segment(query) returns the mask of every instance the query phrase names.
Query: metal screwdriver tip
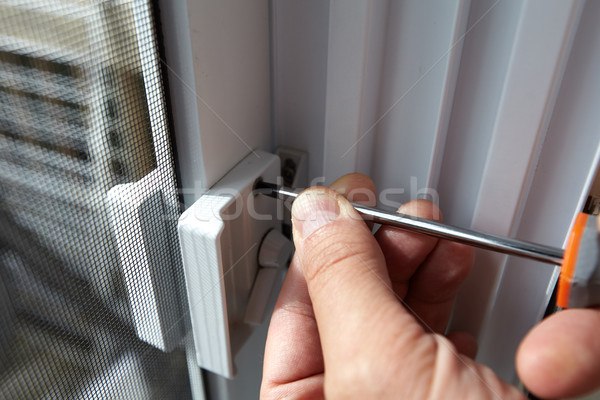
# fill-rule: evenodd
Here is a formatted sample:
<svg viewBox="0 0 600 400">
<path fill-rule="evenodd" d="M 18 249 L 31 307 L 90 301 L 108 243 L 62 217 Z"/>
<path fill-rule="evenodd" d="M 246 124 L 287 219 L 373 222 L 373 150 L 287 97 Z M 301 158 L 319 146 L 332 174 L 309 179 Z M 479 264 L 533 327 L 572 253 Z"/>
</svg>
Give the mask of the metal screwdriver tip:
<svg viewBox="0 0 600 400">
<path fill-rule="evenodd" d="M 511 255 L 519 256 L 554 265 L 562 265 L 564 251 L 559 248 L 509 238 L 458 227 L 400 213 L 393 213 L 359 204 L 351 203 L 357 212 L 366 220 L 373 222 L 456 242 Z M 285 200 L 290 198 L 295 199 L 298 195 L 300 190 L 266 182 L 260 180 L 255 183 L 254 192 L 266 195 L 275 198 Z"/>
</svg>

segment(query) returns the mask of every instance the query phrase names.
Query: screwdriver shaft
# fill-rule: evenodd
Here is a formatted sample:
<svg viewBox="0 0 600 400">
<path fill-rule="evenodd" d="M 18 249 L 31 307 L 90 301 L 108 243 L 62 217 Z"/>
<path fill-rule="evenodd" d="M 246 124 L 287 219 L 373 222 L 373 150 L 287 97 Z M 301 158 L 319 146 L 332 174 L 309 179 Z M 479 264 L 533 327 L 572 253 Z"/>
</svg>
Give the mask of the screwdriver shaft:
<svg viewBox="0 0 600 400">
<path fill-rule="evenodd" d="M 372 207 L 352 203 L 352 205 L 365 220 L 402 229 L 473 246 L 506 254 L 519 256 L 554 265 L 562 265 L 564 251 L 559 248 L 503 237 L 473 230 L 458 227 L 405 214 L 388 212 Z M 281 199 L 296 199 L 300 191 L 282 186 L 264 182 L 257 182 L 254 190 L 268 196 Z"/>
</svg>

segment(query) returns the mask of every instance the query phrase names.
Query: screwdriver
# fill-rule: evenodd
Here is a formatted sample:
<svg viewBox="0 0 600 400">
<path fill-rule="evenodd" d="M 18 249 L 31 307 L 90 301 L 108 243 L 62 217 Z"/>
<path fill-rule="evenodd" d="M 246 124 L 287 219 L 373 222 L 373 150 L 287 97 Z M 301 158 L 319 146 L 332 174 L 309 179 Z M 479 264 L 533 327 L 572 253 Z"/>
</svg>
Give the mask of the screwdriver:
<svg viewBox="0 0 600 400">
<path fill-rule="evenodd" d="M 509 238 L 455 226 L 400 213 L 394 213 L 355 203 L 350 203 L 365 220 L 406 230 L 502 253 L 526 258 L 554 265 L 562 265 L 558 288 L 557 303 L 558 307 L 581 307 L 600 305 L 600 279 L 598 231 L 595 225 L 597 217 L 580 212 L 570 236 L 566 251 L 560 248 Z M 255 193 L 259 193 L 282 200 L 295 199 L 302 191 L 258 180 L 254 187 Z"/>
</svg>

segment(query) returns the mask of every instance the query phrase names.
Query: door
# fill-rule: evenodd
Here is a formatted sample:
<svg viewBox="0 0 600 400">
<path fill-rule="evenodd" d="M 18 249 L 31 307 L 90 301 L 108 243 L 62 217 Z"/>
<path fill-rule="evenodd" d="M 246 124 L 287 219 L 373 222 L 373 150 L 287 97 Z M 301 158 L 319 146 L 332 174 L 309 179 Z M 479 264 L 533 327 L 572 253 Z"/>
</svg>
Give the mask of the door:
<svg viewBox="0 0 600 400">
<path fill-rule="evenodd" d="M 260 242 L 233 241 L 218 248 L 233 260 L 226 266 L 216 258 L 201 265 L 184 263 L 185 247 L 176 228 L 182 212 L 189 213 L 238 167 L 277 162 L 270 154 L 283 147 L 291 154 L 305 154 L 306 181 L 330 182 L 342 174 L 357 171 L 371 175 L 389 207 L 420 196 L 438 201 L 449 223 L 561 247 L 575 215 L 585 204 L 600 157 L 599 113 L 594 112 L 600 102 L 600 36 L 598 3 L 581 1 L 295 1 L 291 0 L 213 1 L 122 0 L 90 3 L 76 0 L 8 0 L 0 4 L 0 270 L 0 393 L 7 398 L 39 397 L 244 399 L 257 397 L 268 317 L 277 290 L 271 293 L 263 322 L 231 324 L 227 317 L 244 315 L 222 305 L 247 304 L 260 269 L 216 290 L 190 291 L 190 272 L 213 274 L 220 283 L 229 269 L 256 257 Z M 513 362 L 515 348 L 526 331 L 542 317 L 556 282 L 556 268 L 480 250 L 474 270 L 457 299 L 451 324 L 454 329 L 466 329 L 479 337 L 479 359 L 506 380 L 517 383 Z M 227 337 L 201 335 L 196 312 L 207 305 L 209 296 L 227 313 L 214 314 Z M 204 363 L 200 345 L 223 349 L 233 380 L 211 371 Z M 236 298 L 236 288 L 243 288 L 245 298 Z"/>
</svg>

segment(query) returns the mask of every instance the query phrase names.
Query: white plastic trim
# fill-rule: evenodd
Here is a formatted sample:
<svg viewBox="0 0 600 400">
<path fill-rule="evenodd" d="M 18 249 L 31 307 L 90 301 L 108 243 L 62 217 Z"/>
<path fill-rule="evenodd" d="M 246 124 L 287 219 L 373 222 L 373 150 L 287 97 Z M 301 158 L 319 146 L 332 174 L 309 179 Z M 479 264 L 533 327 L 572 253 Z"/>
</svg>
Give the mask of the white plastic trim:
<svg viewBox="0 0 600 400">
<path fill-rule="evenodd" d="M 185 83 L 181 89 L 195 97 L 197 105 L 197 116 L 202 153 L 189 156 L 199 158 L 204 168 L 204 187 L 211 187 L 220 179 L 249 152 L 256 148 L 267 149 L 270 144 L 269 129 L 270 88 L 269 15 L 268 2 L 264 0 L 253 0 L 243 1 L 222 0 L 218 1 L 187 1 L 187 15 L 191 38 L 189 44 L 192 57 L 194 81 Z M 181 80 L 176 74 L 172 74 L 172 79 Z"/>
<path fill-rule="evenodd" d="M 159 212 L 165 209 L 160 172 L 157 168 L 136 183 L 116 185 L 108 193 L 106 202 L 125 280 L 129 300 L 132 310 L 136 332 L 141 339 L 164 351 L 170 351 L 176 346 L 181 338 L 183 321 L 180 308 L 177 287 L 172 272 L 173 262 L 167 255 L 156 253 L 161 250 L 155 245 L 163 241 L 168 232 L 165 222 L 166 214 Z"/>
<path fill-rule="evenodd" d="M 244 321 L 248 300 L 258 271 L 258 253 L 261 241 L 266 233 L 277 226 L 277 200 L 263 196 L 253 196 L 251 192 L 256 180 L 260 177 L 274 183 L 279 173 L 279 160 L 277 156 L 258 150 L 259 157 L 251 153 L 204 195 L 182 214 L 178 227 L 198 366 L 229 378 L 235 375 L 233 357 L 249 336 L 251 329 Z"/>
<path fill-rule="evenodd" d="M 244 320 L 247 323 L 254 325 L 259 325 L 263 323 L 266 315 L 267 307 L 269 301 L 279 273 L 279 270 L 272 268 L 260 268 L 256 278 L 255 283 L 250 296 Z"/>
</svg>

